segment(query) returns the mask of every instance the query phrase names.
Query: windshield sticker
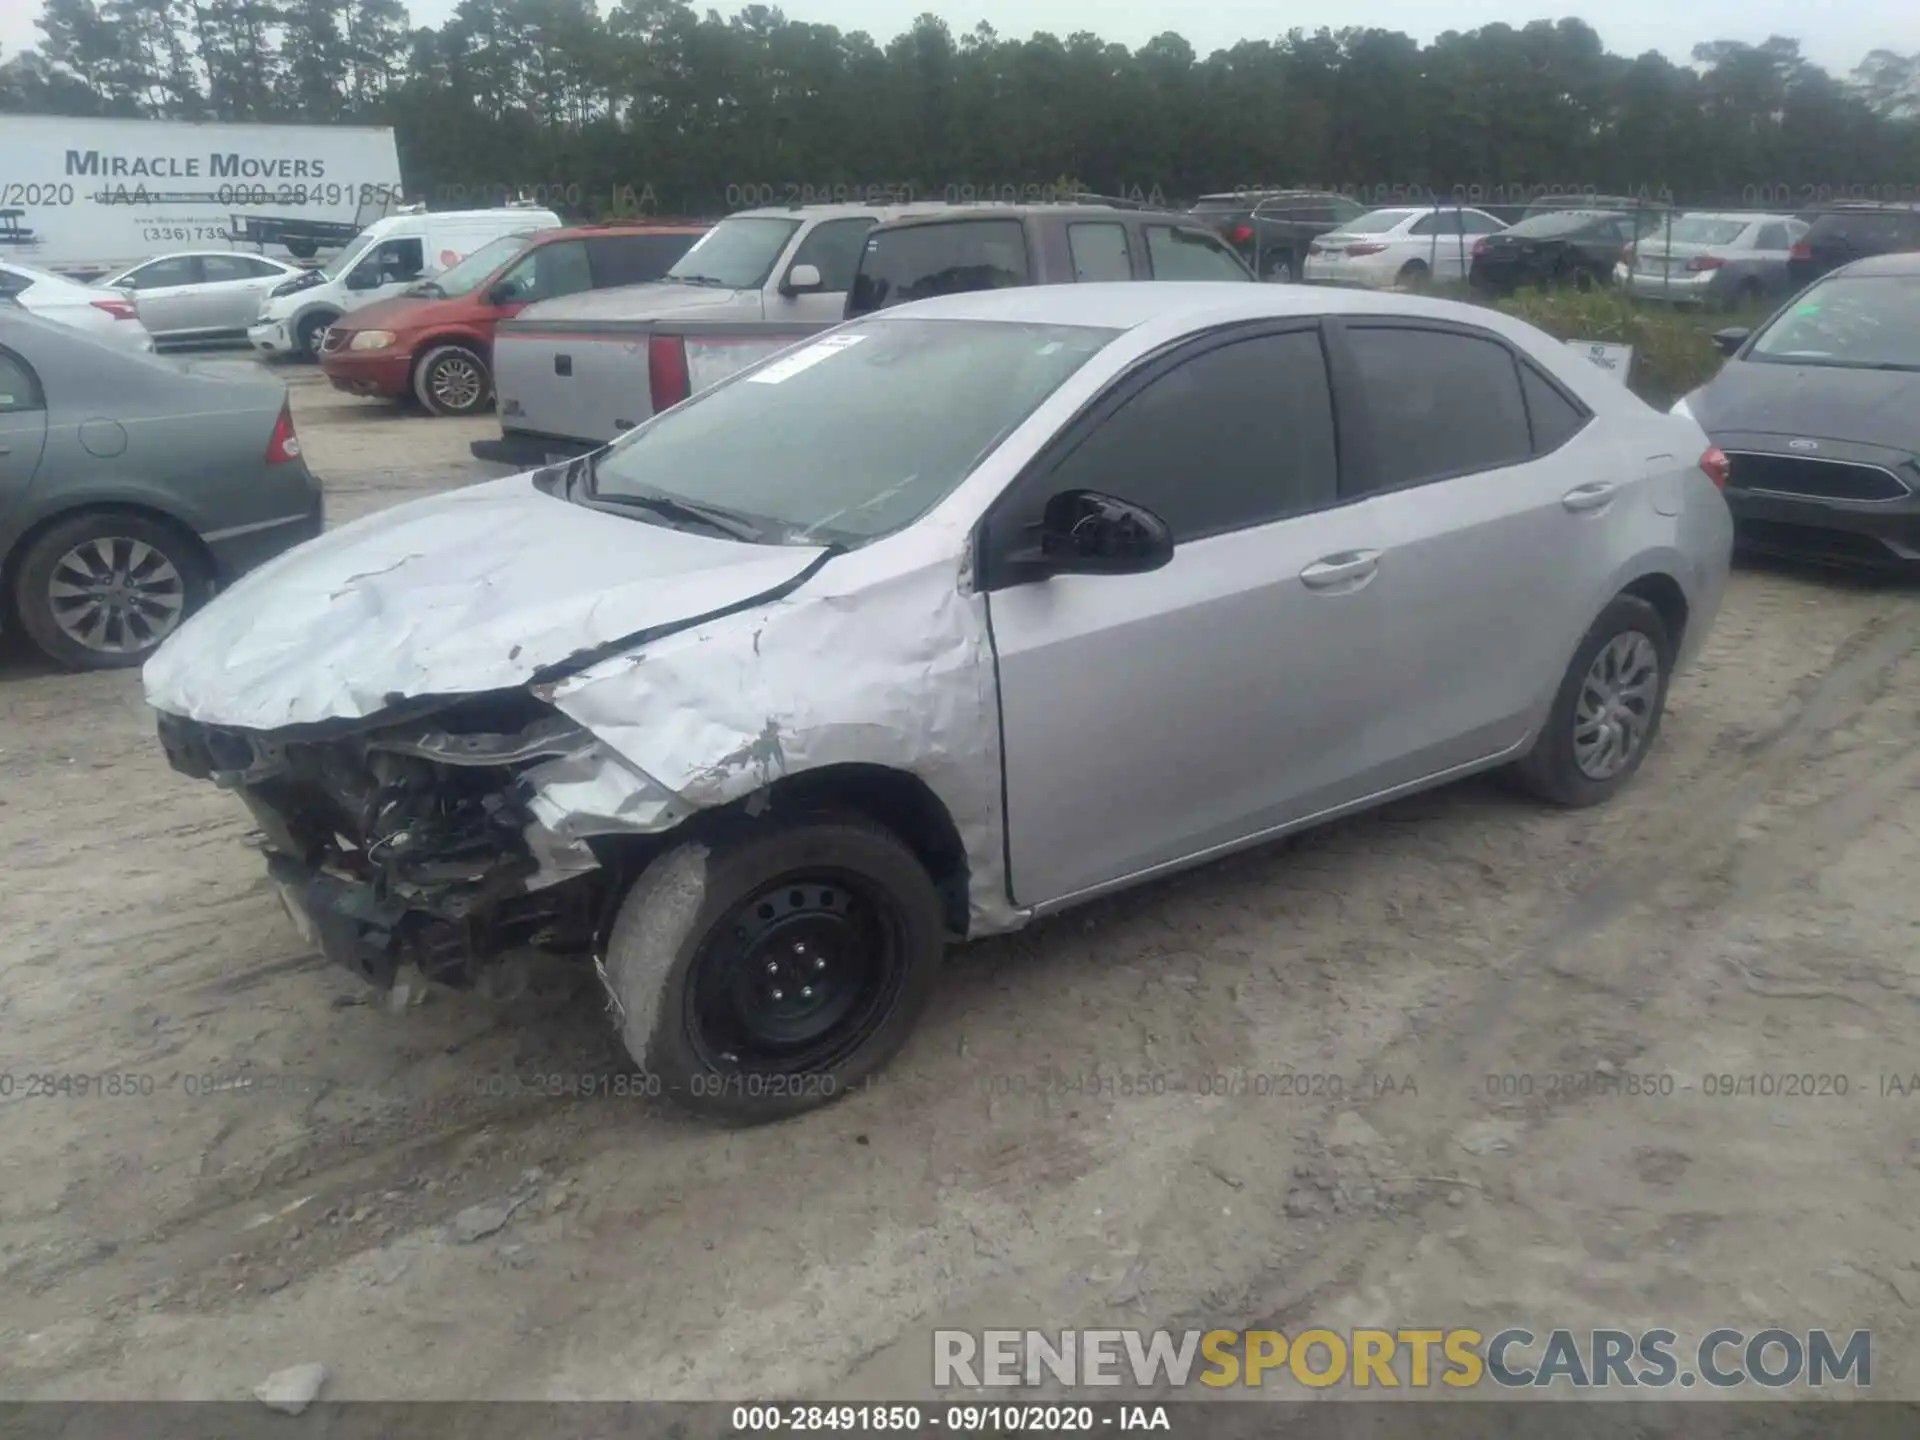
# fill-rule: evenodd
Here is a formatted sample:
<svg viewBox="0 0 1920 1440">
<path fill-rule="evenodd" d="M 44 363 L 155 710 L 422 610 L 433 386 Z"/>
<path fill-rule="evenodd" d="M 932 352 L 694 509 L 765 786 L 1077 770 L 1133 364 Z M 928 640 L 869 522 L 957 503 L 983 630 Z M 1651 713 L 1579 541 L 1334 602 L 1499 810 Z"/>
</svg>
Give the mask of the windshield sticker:
<svg viewBox="0 0 1920 1440">
<path fill-rule="evenodd" d="M 846 335 L 825 338 L 747 378 L 751 383 L 778 384 L 820 363 L 834 354 L 847 349 L 865 339 L 866 335 Z"/>
<path fill-rule="evenodd" d="M 1801 315 L 1818 315 L 1823 307 L 1817 302 L 1800 305 L 1794 313 Z"/>
</svg>

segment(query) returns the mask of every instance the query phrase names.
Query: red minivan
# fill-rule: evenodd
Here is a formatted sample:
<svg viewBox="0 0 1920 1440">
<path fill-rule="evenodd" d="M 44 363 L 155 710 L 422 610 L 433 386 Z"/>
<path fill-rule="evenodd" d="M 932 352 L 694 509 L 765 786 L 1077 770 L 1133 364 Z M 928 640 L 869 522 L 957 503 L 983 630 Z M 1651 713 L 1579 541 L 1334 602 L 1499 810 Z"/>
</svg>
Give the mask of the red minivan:
<svg viewBox="0 0 1920 1440">
<path fill-rule="evenodd" d="M 656 281 L 707 230 L 705 224 L 649 222 L 520 232 L 496 239 L 405 294 L 352 311 L 325 333 L 319 362 L 335 388 L 355 395 L 414 399 L 435 415 L 471 415 L 492 402 L 491 349 L 496 325 L 531 303 L 577 292 Z"/>
</svg>

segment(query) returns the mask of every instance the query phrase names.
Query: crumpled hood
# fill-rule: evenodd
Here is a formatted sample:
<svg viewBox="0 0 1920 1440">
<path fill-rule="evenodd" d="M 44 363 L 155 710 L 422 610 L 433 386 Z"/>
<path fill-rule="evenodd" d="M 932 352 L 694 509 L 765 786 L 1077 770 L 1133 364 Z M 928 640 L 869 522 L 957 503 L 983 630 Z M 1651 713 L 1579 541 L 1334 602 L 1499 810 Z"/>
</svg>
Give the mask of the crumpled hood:
<svg viewBox="0 0 1920 1440">
<path fill-rule="evenodd" d="M 1712 381 L 1689 401 L 1698 422 L 1708 432 L 1774 434 L 1845 440 L 1910 452 L 1920 452 L 1920 374 L 1915 373 L 1730 361 Z"/>
<path fill-rule="evenodd" d="M 210 723 L 263 730 L 374 715 L 402 698 L 477 693 L 521 685 L 543 668 L 646 631 L 681 624 L 767 595 L 799 577 L 825 552 L 819 547 L 754 545 L 666 528 L 648 520 L 594 510 L 548 495 L 523 474 L 458 490 L 365 517 L 293 549 L 243 578 L 187 622 L 155 652 L 142 673 L 148 700 L 155 708 Z"/>
</svg>

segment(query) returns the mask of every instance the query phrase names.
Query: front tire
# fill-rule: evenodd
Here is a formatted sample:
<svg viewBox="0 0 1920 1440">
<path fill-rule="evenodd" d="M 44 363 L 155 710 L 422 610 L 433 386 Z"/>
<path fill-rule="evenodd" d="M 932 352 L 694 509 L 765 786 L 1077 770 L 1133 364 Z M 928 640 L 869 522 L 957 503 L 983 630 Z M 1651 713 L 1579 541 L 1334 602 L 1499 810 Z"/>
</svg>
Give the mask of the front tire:
<svg viewBox="0 0 1920 1440">
<path fill-rule="evenodd" d="M 919 859 L 891 832 L 861 818 L 815 815 L 780 824 L 756 822 L 709 845 L 693 840 L 658 856 L 632 885 L 616 917 L 604 960 L 603 977 L 618 1008 L 621 1039 L 638 1067 L 675 1103 L 703 1117 L 738 1124 L 766 1123 L 825 1105 L 874 1072 L 900 1048 L 927 1002 L 944 952 L 945 930 L 939 896 Z"/>
<path fill-rule="evenodd" d="M 295 337 L 295 348 L 299 358 L 309 361 L 316 361 L 320 358 L 322 340 L 326 331 L 340 318 L 336 314 L 318 313 L 307 317 L 300 322 Z"/>
<path fill-rule="evenodd" d="M 78 514 L 54 524 L 27 547 L 16 569 L 13 599 L 22 627 L 38 648 L 52 660 L 69 670 L 95 670 L 138 666 L 199 606 L 210 591 L 210 573 L 197 543 L 183 531 L 158 519 L 128 512 L 97 511 Z"/>
<path fill-rule="evenodd" d="M 1545 723 L 1530 752 L 1513 766 L 1514 778 L 1535 797 L 1563 807 L 1582 808 L 1604 802 L 1630 781 L 1657 736 L 1675 653 L 1674 641 L 1657 609 L 1637 596 L 1619 595 L 1607 605 L 1583 639 L 1565 673 Z"/>
<path fill-rule="evenodd" d="M 433 348 L 421 360 L 414 371 L 414 392 L 421 405 L 432 414 L 446 416 L 465 416 L 479 413 L 492 399 L 491 373 L 484 359 L 470 348 L 458 345 L 444 345 Z"/>
</svg>

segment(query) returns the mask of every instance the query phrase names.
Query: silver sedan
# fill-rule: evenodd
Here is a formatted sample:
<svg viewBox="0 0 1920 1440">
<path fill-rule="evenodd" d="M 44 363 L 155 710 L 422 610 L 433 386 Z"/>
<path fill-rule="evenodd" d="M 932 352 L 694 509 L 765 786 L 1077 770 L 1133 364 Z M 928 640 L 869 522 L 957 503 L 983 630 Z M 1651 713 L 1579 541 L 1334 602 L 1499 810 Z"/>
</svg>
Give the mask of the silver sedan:
<svg viewBox="0 0 1920 1440">
<path fill-rule="evenodd" d="M 268 838 L 267 865 L 304 934 L 363 980 L 389 987 L 401 967 L 458 986 L 530 941 L 595 967 L 647 1090 L 727 1119 L 775 1119 L 846 1093 L 897 1050 L 931 993 L 948 937 L 979 937 L 1410 792 L 1503 765 L 1549 803 L 1590 806 L 1627 785 L 1656 740 L 1669 681 L 1711 628 L 1732 549 L 1724 459 L 1692 420 L 1658 413 L 1562 344 L 1502 313 L 1407 296 L 1283 286 L 1113 283 L 1011 289 L 926 300 L 851 321 L 716 384 L 577 461 L 394 508 L 290 553 L 216 600 L 156 652 L 143 677 L 175 768 L 237 789 Z"/>
<path fill-rule="evenodd" d="M 1790 288 L 1788 264 L 1792 247 L 1808 230 L 1808 224 L 1785 215 L 1694 212 L 1668 218 L 1625 250 L 1615 269 L 1614 280 L 1636 298 L 1732 309 L 1782 294 Z"/>
<path fill-rule="evenodd" d="M 181 252 L 157 257 L 94 283 L 100 288 L 121 292 L 131 297 L 143 325 L 158 341 L 240 339 L 255 319 L 262 303 L 275 285 L 304 272 L 298 267 L 259 255 L 232 251 Z"/>
</svg>

